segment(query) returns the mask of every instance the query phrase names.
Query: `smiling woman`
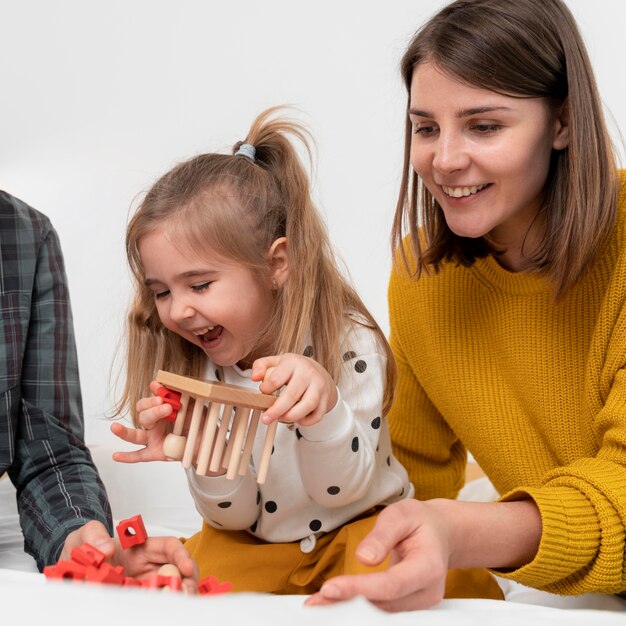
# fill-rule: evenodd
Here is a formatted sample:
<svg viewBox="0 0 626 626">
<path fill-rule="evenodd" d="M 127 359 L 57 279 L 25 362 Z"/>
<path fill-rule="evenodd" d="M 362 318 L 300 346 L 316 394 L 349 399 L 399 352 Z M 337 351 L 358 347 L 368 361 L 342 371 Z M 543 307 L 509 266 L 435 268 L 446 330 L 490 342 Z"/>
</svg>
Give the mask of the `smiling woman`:
<svg viewBox="0 0 626 626">
<path fill-rule="evenodd" d="M 356 551 L 364 564 L 377 564 L 393 549 L 400 560 L 386 572 L 365 577 L 341 577 L 327 582 L 311 604 L 364 595 L 390 610 L 424 607 L 440 601 L 447 568 L 484 567 L 529 587 L 563 595 L 603 594 L 623 609 L 626 605 L 611 595 L 626 591 L 626 333 L 626 189 L 618 173 L 591 67 L 574 18 L 561 0 L 460 0 L 446 6 L 416 33 L 400 64 L 408 95 L 404 169 L 393 232 L 395 263 L 389 287 L 391 343 L 398 365 L 398 384 L 390 415 L 391 434 L 399 459 L 408 468 L 418 499 L 395 503 L 383 511 L 374 530 Z M 498 502 L 467 502 L 454 499 L 462 485 L 468 450 L 501 494 Z"/>
</svg>

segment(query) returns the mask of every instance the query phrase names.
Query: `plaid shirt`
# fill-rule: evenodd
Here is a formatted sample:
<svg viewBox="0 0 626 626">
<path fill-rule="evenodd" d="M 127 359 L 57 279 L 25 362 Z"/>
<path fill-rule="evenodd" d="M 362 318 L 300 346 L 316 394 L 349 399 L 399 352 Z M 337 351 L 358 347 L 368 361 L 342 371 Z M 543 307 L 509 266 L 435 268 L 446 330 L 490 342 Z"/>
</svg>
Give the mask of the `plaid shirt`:
<svg viewBox="0 0 626 626">
<path fill-rule="evenodd" d="M 85 443 L 82 404 L 72 318 L 63 260 L 57 234 L 46 217 L 7 193 L 0 191 L 0 475 L 7 471 L 17 491 L 18 504 L 26 551 L 34 557 L 39 568 L 57 561 L 67 534 L 93 519 L 102 521 L 112 534 L 111 514 L 106 493 Z"/>
</svg>

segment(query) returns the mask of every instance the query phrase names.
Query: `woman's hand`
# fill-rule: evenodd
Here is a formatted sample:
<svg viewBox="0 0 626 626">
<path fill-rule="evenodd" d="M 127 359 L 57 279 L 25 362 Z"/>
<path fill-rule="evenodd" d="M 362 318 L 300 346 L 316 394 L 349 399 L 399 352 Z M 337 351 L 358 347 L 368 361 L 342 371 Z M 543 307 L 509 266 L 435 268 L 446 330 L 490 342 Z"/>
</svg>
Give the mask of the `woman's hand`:
<svg viewBox="0 0 626 626">
<path fill-rule="evenodd" d="M 279 396 L 273 406 L 266 410 L 262 417 L 263 423 L 268 424 L 274 421 L 292 422 L 305 426 L 310 426 L 320 421 L 337 403 L 338 395 L 335 383 L 328 372 L 319 363 L 308 357 L 289 353 L 284 355 L 260 358 L 255 361 L 252 368 L 252 380 L 263 381 L 259 387 L 261 393 L 271 394 L 282 388 Z"/>
<path fill-rule="evenodd" d="M 166 419 L 173 411 L 172 406 L 164 402 L 161 397 L 156 395 L 161 386 L 157 381 L 152 381 L 149 388 L 155 395 L 150 397 L 143 398 L 138 401 L 136 407 L 139 423 L 142 428 L 129 428 L 118 422 L 112 423 L 111 428 L 112 433 L 126 442 L 144 447 L 138 450 L 126 452 L 115 452 L 113 458 L 116 462 L 131 463 L 153 461 L 164 461 L 168 460 L 163 451 L 163 441 L 172 428 L 172 423 Z"/>
<path fill-rule="evenodd" d="M 358 595 L 363 596 L 386 611 L 400 611 L 427 608 L 441 602 L 444 593 L 447 570 L 451 568 L 517 568 L 527 564 L 535 557 L 541 539 L 542 527 L 540 512 L 532 499 L 507 502 L 468 502 L 444 499 L 421 501 L 408 499 L 391 504 L 380 513 L 374 528 L 357 547 L 356 556 L 363 565 L 379 565 L 390 553 L 392 565 L 385 572 L 347 576 L 341 576 L 328 580 L 319 591 L 307 600 L 307 605 L 320 605 L 349 599 Z"/>
<path fill-rule="evenodd" d="M 380 608 L 389 611 L 404 611 L 434 606 L 442 600 L 444 592 L 449 559 L 449 540 L 446 520 L 426 502 L 410 499 L 392 504 L 381 512 L 372 531 L 358 546 L 356 553 L 358 560 L 365 565 L 379 565 L 390 553 L 392 565 L 386 572 L 336 577 L 324 583 L 320 591 L 309 598 L 305 603 L 310 606 L 321 605 L 347 600 L 359 595 L 364 596 Z"/>
</svg>

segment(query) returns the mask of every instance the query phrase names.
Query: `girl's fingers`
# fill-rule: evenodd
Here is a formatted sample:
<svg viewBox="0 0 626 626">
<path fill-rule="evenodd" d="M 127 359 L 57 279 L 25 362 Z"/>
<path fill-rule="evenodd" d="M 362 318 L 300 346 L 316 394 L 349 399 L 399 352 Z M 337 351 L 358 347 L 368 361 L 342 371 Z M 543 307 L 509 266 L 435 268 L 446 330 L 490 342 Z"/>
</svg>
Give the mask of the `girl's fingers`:
<svg viewBox="0 0 626 626">
<path fill-rule="evenodd" d="M 165 403 L 148 409 L 147 409 L 139 413 L 138 420 L 142 427 L 149 430 L 153 428 L 157 423 L 171 415 L 173 408 L 170 404 Z"/>
<path fill-rule="evenodd" d="M 121 439 L 129 443 L 137 445 L 147 445 L 147 433 L 141 429 L 129 428 L 119 423 L 112 424 L 110 429 L 112 433 Z"/>
</svg>

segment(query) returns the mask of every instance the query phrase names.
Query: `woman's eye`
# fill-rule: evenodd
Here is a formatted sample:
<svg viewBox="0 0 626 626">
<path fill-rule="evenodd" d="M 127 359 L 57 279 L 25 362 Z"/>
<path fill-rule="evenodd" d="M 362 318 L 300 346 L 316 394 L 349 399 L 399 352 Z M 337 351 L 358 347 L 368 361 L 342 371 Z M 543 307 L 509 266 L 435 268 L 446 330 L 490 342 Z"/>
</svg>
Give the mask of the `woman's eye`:
<svg viewBox="0 0 626 626">
<path fill-rule="evenodd" d="M 474 124 L 471 128 L 480 134 L 489 134 L 494 133 L 501 129 L 501 125 L 495 124 Z"/>
<path fill-rule="evenodd" d="M 427 136 L 434 133 L 436 129 L 435 125 L 415 124 L 413 126 L 413 134 L 417 134 Z"/>
<path fill-rule="evenodd" d="M 208 288 L 211 283 L 211 281 L 196 285 L 194 285 L 191 287 L 194 292 L 199 293 L 200 293 L 204 291 Z"/>
<path fill-rule="evenodd" d="M 163 291 L 156 292 L 155 291 L 154 296 L 156 300 L 165 298 L 166 297 L 170 294 L 169 290 L 165 290 Z"/>
</svg>

